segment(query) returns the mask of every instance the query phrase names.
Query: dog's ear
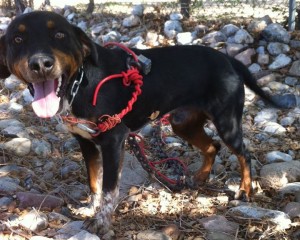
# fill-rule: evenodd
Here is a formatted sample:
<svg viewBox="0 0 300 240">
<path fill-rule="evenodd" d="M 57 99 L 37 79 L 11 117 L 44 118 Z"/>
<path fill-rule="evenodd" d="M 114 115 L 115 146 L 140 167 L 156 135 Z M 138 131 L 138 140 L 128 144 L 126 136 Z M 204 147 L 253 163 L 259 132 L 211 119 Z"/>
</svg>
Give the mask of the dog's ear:
<svg viewBox="0 0 300 240">
<path fill-rule="evenodd" d="M 6 54 L 5 39 L 5 35 L 3 35 L 0 39 L 0 79 L 4 79 L 10 76 L 11 74 L 7 66 L 6 61 Z"/>
<path fill-rule="evenodd" d="M 97 64 L 98 60 L 98 56 L 96 44 L 91 40 L 81 28 L 74 26 L 75 30 L 75 34 L 79 37 L 81 42 L 83 46 L 83 50 L 84 56 L 85 58 L 89 56 L 90 56 L 95 65 Z"/>
</svg>

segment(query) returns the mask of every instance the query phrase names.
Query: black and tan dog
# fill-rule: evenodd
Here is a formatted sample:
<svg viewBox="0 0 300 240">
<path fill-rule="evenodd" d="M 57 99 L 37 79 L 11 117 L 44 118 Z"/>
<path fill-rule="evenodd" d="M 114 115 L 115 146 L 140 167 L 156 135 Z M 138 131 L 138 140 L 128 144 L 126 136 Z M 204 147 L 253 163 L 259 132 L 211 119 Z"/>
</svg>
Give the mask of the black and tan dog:
<svg viewBox="0 0 300 240">
<path fill-rule="evenodd" d="M 219 147 L 204 131 L 203 126 L 208 118 L 214 123 L 219 135 L 225 143 L 238 158 L 241 166 L 241 183 L 236 198 L 244 198 L 248 201 L 251 194 L 251 173 L 250 160 L 243 145 L 242 119 L 244 100 L 244 84 L 269 103 L 276 105 L 257 85 L 246 67 L 238 61 L 210 48 L 202 46 L 178 46 L 145 50 L 131 49 L 135 53 L 119 48 L 107 48 L 97 45 L 79 28 L 70 24 L 66 19 L 57 14 L 49 12 L 34 12 L 20 16 L 13 20 L 0 41 L 0 78 L 6 78 L 12 73 L 29 85 L 34 97 L 32 105 L 37 116 L 47 118 L 59 114 L 64 115 L 69 111 L 75 118 L 76 122 L 81 121 L 82 125 L 68 124 L 71 131 L 79 142 L 86 164 L 92 196 L 90 205 L 77 211 L 91 217 L 85 221 L 85 227 L 92 232 L 106 231 L 109 226 L 115 203 L 118 196 L 120 175 L 124 153 L 124 144 L 129 132 L 138 130 L 152 119 L 170 112 L 170 122 L 176 134 L 199 148 L 205 157 L 203 165 L 194 176 L 194 181 L 199 184 L 207 179 Z M 132 64 L 127 59 L 134 58 L 135 54 L 144 56 L 152 62 L 151 71 L 147 74 L 140 73 L 143 77 L 142 94 L 136 94 L 136 86 L 134 82 L 129 86 L 124 86 L 120 79 L 110 81 L 104 84 L 94 97 L 95 90 L 100 82 L 111 75 L 125 73 Z M 111 117 L 104 117 L 104 123 L 101 122 L 104 116 L 115 116 L 124 109 L 134 94 L 138 96 L 131 110 L 106 131 L 95 133 L 95 126 L 102 126 Z"/>
</svg>

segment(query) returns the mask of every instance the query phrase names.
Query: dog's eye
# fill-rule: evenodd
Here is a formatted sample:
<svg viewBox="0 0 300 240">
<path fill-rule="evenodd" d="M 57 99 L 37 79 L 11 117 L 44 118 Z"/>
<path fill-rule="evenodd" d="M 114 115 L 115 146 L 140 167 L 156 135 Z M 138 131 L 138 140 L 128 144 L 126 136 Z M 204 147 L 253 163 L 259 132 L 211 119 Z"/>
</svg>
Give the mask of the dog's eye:
<svg viewBox="0 0 300 240">
<path fill-rule="evenodd" d="M 63 39 L 65 36 L 65 34 L 61 32 L 57 32 L 55 35 L 55 38 L 59 39 Z"/>
<path fill-rule="evenodd" d="M 17 36 L 17 37 L 14 38 L 15 43 L 19 44 L 23 42 L 23 41 L 22 37 Z"/>
</svg>

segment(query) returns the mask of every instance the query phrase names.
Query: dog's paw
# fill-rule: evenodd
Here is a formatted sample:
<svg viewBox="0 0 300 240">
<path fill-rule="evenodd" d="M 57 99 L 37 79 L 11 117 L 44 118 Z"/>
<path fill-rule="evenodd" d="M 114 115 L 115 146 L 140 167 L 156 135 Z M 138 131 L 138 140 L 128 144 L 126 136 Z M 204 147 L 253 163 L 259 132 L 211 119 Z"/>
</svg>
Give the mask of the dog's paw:
<svg viewBox="0 0 300 240">
<path fill-rule="evenodd" d="M 108 232 L 110 228 L 111 224 L 111 216 L 100 214 L 102 213 L 99 213 L 93 218 L 86 219 L 83 224 L 83 228 L 89 232 L 97 234 L 102 235 Z"/>
<path fill-rule="evenodd" d="M 84 218 L 96 216 L 94 215 L 98 212 L 101 207 L 101 195 L 99 194 L 92 194 L 91 197 L 90 203 L 86 206 L 77 208 L 72 206 L 73 205 L 68 205 L 68 208 L 71 210 L 72 214 L 80 216 Z"/>
<path fill-rule="evenodd" d="M 246 202 L 250 202 L 250 198 L 249 194 L 247 194 L 244 190 L 240 189 L 235 193 L 234 198 L 236 200 L 240 200 Z"/>
</svg>

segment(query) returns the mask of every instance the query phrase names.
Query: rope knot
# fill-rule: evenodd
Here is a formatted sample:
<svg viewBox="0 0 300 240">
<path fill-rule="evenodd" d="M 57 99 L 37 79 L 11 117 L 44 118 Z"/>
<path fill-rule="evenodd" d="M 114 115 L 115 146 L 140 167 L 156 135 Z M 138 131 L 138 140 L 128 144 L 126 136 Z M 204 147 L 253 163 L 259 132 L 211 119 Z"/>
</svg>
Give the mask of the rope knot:
<svg viewBox="0 0 300 240">
<path fill-rule="evenodd" d="M 104 132 L 114 127 L 121 122 L 121 119 L 118 114 L 116 114 L 112 116 L 108 115 L 103 115 L 99 118 L 98 129 L 101 131 L 99 132 Z"/>
</svg>

